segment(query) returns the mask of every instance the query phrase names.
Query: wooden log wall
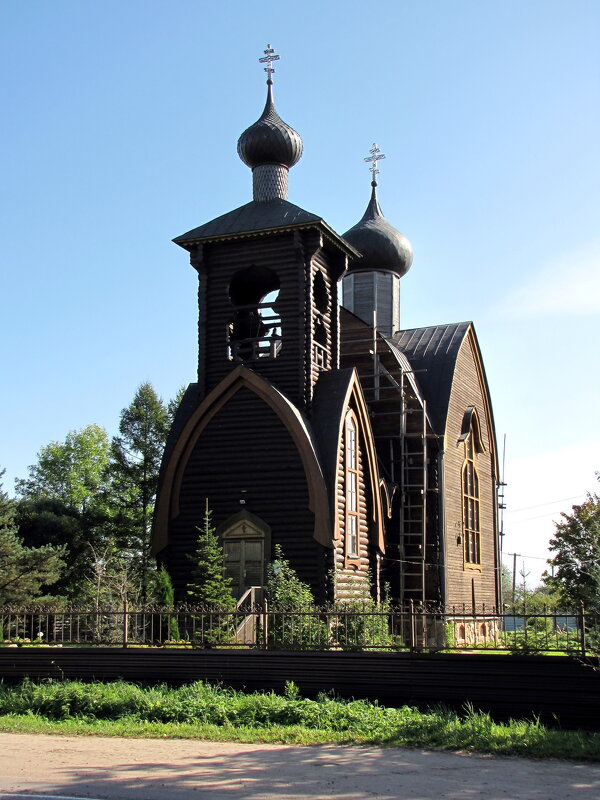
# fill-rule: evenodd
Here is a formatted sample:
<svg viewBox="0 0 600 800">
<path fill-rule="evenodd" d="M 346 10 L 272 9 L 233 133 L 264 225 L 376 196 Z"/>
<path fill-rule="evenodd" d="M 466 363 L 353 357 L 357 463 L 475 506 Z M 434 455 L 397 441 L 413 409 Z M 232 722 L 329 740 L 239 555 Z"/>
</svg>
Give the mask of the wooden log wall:
<svg viewBox="0 0 600 800">
<path fill-rule="evenodd" d="M 335 600 L 367 599 L 372 595 L 369 579 L 370 566 L 369 555 L 369 506 L 366 495 L 364 442 L 357 423 L 358 489 L 358 509 L 359 551 L 358 558 L 348 559 L 347 554 L 346 529 L 346 509 L 347 499 L 346 495 L 345 466 L 346 452 L 344 435 L 339 449 L 337 470 L 336 493 L 338 508 L 338 530 L 336 534 L 334 549 L 335 577 Z"/>
<path fill-rule="evenodd" d="M 495 444 L 485 411 L 487 398 L 478 365 L 478 355 L 472 336 L 467 336 L 462 345 L 457 359 L 449 406 L 445 439 L 445 452 L 444 467 L 447 582 L 448 588 L 446 605 L 470 604 L 493 606 L 497 604 L 496 589 L 496 536 L 495 499 Z M 477 455 L 476 463 L 479 479 L 480 501 L 480 525 L 481 565 L 466 564 L 464 548 L 462 489 L 462 474 L 465 458 L 464 443 L 458 443 L 465 412 L 470 405 L 476 406 L 481 429 L 481 437 L 485 452 Z"/>
</svg>

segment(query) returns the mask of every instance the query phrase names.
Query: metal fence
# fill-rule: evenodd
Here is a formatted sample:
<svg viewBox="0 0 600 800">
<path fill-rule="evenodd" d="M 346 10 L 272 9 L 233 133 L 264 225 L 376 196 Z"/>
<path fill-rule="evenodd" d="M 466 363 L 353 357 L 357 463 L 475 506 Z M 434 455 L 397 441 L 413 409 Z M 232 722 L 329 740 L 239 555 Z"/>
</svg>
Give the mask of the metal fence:
<svg viewBox="0 0 600 800">
<path fill-rule="evenodd" d="M 313 650 L 474 651 L 526 653 L 567 653 L 583 655 L 600 650 L 600 617 L 584 610 L 529 610 L 525 608 L 496 608 L 456 606 L 442 608 L 414 604 L 392 608 L 371 603 L 354 603 L 302 610 L 279 609 L 251 603 L 233 610 L 181 607 L 176 609 L 130 608 L 126 603 L 119 609 L 0 608 L 0 646 L 91 646 L 214 648 L 238 647 L 289 650 Z"/>
</svg>

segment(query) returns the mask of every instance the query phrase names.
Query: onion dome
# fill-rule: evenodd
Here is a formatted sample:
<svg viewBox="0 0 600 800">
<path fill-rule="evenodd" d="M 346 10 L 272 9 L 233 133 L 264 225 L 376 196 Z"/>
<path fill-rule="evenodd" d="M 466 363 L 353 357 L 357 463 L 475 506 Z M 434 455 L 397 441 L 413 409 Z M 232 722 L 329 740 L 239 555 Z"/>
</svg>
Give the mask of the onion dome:
<svg viewBox="0 0 600 800">
<path fill-rule="evenodd" d="M 391 271 L 402 277 L 411 268 L 413 256 L 412 247 L 408 239 L 388 222 L 383 215 L 377 199 L 376 189 L 377 183 L 373 180 L 371 198 L 365 213 L 359 222 L 343 234 L 343 238 L 362 254 L 362 258 L 358 259 L 349 266 L 348 272 L 370 270 L 382 270 Z"/>
<path fill-rule="evenodd" d="M 242 161 L 248 166 L 253 169 L 258 166 L 268 164 L 278 164 L 289 168 L 296 164 L 302 155 L 303 146 L 301 136 L 280 118 L 273 102 L 272 82 L 269 78 L 267 82 L 268 87 L 266 104 L 261 117 L 252 125 L 243 132 L 238 141 L 237 150 Z"/>
</svg>

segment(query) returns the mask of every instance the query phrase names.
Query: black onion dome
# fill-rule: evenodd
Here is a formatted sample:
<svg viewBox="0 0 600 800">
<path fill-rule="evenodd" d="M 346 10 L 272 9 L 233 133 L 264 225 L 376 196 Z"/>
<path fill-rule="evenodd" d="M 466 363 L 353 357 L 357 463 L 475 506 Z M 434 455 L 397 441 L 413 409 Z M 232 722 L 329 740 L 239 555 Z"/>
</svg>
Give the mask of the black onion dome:
<svg viewBox="0 0 600 800">
<path fill-rule="evenodd" d="M 289 168 L 296 164 L 302 155 L 303 148 L 301 136 L 280 118 L 274 106 L 271 83 L 269 80 L 266 104 L 261 117 L 252 125 L 243 132 L 238 141 L 237 150 L 242 161 L 251 168 L 264 164 L 280 164 Z"/>
<path fill-rule="evenodd" d="M 365 213 L 359 222 L 343 234 L 343 238 L 362 254 L 362 258 L 356 260 L 349 267 L 349 272 L 368 269 L 391 270 L 401 277 L 411 268 L 413 256 L 412 247 L 408 239 L 388 222 L 383 215 L 377 199 L 375 182 L 373 183 L 372 195 Z"/>
</svg>

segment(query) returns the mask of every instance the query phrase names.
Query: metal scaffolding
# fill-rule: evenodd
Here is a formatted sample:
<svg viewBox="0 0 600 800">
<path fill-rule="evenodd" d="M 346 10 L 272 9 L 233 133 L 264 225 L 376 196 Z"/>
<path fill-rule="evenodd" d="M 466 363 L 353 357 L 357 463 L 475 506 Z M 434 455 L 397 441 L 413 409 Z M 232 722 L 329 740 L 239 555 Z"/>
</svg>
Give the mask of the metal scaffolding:
<svg viewBox="0 0 600 800">
<path fill-rule="evenodd" d="M 374 331 L 373 338 L 352 338 L 345 341 L 359 374 L 369 409 L 383 478 L 399 492 L 400 506 L 394 529 L 390 530 L 387 537 L 389 545 L 397 545 L 397 558 L 390 558 L 389 562 L 396 562 L 399 598 L 402 603 L 414 602 L 423 603 L 428 599 L 426 595 L 428 455 L 427 413 L 426 404 L 410 384 L 409 375 L 413 375 L 412 370 L 405 368 L 390 345 Z"/>
</svg>

